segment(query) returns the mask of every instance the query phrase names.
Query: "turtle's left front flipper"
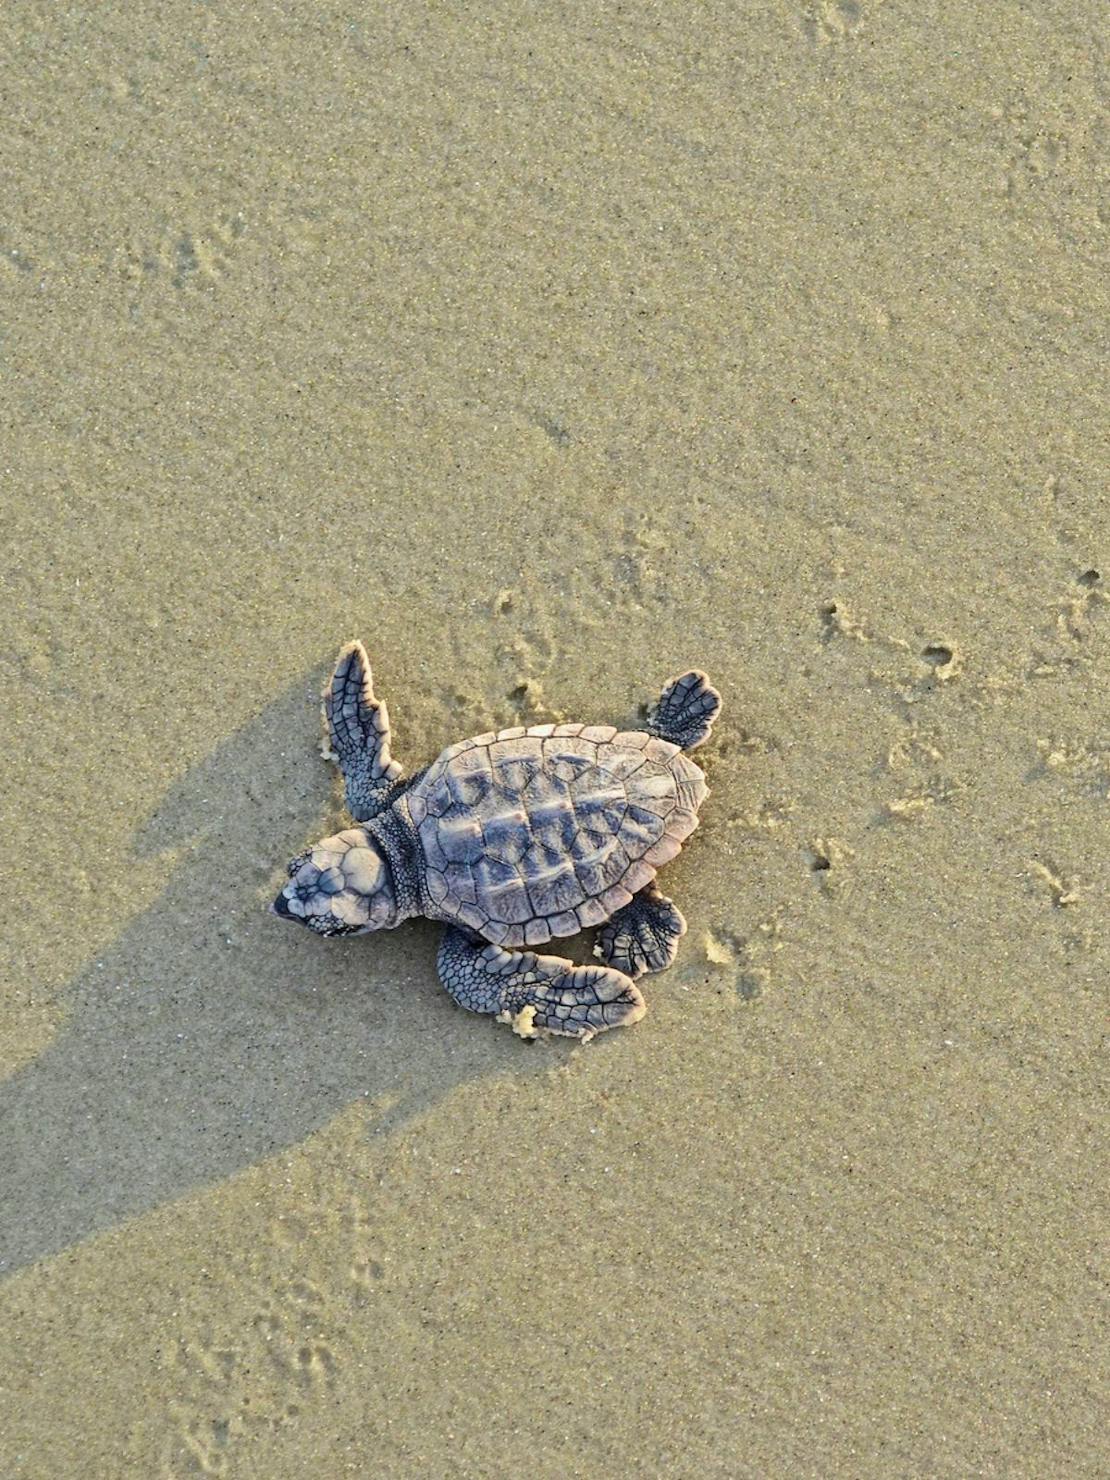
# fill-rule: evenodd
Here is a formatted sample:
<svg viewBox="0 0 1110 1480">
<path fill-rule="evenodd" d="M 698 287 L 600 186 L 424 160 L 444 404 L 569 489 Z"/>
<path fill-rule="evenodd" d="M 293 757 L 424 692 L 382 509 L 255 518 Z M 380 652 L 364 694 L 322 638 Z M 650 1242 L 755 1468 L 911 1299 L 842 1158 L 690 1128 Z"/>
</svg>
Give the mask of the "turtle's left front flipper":
<svg viewBox="0 0 1110 1480">
<path fill-rule="evenodd" d="M 331 746 L 344 778 L 347 806 L 353 817 L 361 821 L 373 817 L 390 801 L 403 774 L 402 767 L 390 755 L 390 727 L 386 704 L 374 696 L 369 660 L 361 642 L 353 641 L 341 650 L 333 676 L 324 694 L 324 708 Z"/>
</svg>

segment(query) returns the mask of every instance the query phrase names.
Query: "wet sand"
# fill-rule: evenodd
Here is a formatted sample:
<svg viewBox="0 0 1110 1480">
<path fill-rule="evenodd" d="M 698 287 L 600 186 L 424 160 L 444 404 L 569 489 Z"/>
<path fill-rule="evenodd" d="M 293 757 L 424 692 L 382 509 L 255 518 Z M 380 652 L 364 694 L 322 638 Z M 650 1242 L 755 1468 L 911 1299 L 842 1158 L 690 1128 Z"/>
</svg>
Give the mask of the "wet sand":
<svg viewBox="0 0 1110 1480">
<path fill-rule="evenodd" d="M 0 1473 L 22 1477 L 215 1475 L 921 1477 L 1105 1475 L 1105 1325 L 1098 1266 L 1110 881 L 1105 353 L 1105 213 L 1098 201 L 1097 7 L 790 0 L 778 6 L 525 7 L 162 6 L 139 27 L 131 8 L 11 5 L 0 20 L 6 183 L 0 241 L 0 402 L 3 412 L 2 814 L 10 861 L 0 1020 Z M 337 783 L 318 751 L 318 692 L 341 641 L 363 637 L 394 721 L 394 753 L 413 770 L 468 732 L 561 718 L 625 722 L 681 667 L 704 666 L 724 695 L 702 827 L 662 878 L 691 925 L 675 968 L 645 983 L 646 1020 L 588 1045 L 535 1044 L 457 1009 L 435 983 L 435 926 L 324 944 L 265 915 L 285 859 L 341 821 Z"/>
</svg>

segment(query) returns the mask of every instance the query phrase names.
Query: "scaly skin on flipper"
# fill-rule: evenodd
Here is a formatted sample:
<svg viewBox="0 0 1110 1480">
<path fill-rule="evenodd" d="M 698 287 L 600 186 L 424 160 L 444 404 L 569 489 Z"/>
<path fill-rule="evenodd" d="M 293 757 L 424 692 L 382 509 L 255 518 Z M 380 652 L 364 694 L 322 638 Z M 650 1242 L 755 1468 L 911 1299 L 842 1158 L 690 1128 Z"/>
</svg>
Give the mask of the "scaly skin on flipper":
<svg viewBox="0 0 1110 1480">
<path fill-rule="evenodd" d="M 679 911 L 654 885 L 655 876 L 697 826 L 699 809 L 708 792 L 703 771 L 682 752 L 706 741 L 721 699 L 701 672 L 688 672 L 668 684 L 642 729 L 620 731 L 610 725 L 552 724 L 485 733 L 449 747 L 424 770 L 406 781 L 391 755 L 387 709 L 374 695 L 367 655 L 356 641 L 343 649 L 324 700 L 331 742 L 345 779 L 348 807 L 361 824 L 318 842 L 295 859 L 271 911 L 327 937 L 372 932 L 421 914 L 447 925 L 438 959 L 442 983 L 461 1006 L 511 1023 L 521 1037 L 544 1031 L 586 1040 L 598 1032 L 637 1021 L 647 1009 L 632 978 L 669 966 L 686 925 Z M 584 966 L 523 948 L 601 924 L 597 953 L 606 964 Z"/>
<path fill-rule="evenodd" d="M 692 670 L 668 682 L 660 698 L 649 714 L 644 728 L 649 733 L 676 744 L 680 749 L 691 750 L 704 743 L 720 710 L 722 700 L 703 672 Z"/>
<path fill-rule="evenodd" d="M 347 806 L 353 817 L 360 821 L 370 819 L 392 800 L 403 772 L 401 765 L 391 758 L 389 717 L 386 705 L 374 696 L 370 664 L 362 644 L 356 641 L 345 646 L 339 656 L 335 670 L 324 695 L 324 708 L 331 746 L 344 777 Z"/>
<path fill-rule="evenodd" d="M 576 966 L 567 959 L 524 951 L 505 951 L 457 928 L 447 928 L 436 960 L 440 979 L 454 1000 L 472 1012 L 503 1016 L 521 1036 L 533 1036 L 540 1030 L 585 1041 L 602 1031 L 637 1021 L 647 1009 L 633 981 L 610 967 Z"/>
<path fill-rule="evenodd" d="M 602 925 L 598 933 L 595 953 L 599 959 L 633 979 L 648 973 L 656 973 L 669 967 L 677 955 L 679 939 L 687 932 L 686 920 L 672 901 L 663 895 L 653 883 L 646 887 Z"/>
</svg>

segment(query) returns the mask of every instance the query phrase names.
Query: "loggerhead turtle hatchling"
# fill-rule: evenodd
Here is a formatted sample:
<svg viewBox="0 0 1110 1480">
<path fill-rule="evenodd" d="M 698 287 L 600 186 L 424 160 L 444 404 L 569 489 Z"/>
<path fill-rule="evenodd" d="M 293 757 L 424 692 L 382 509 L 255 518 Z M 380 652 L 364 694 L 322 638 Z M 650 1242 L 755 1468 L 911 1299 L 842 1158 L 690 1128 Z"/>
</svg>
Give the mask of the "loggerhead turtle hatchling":
<svg viewBox="0 0 1110 1480">
<path fill-rule="evenodd" d="M 325 936 L 364 934 L 421 915 L 447 924 L 436 962 L 442 983 L 460 1006 L 511 1023 L 520 1036 L 533 1037 L 541 1030 L 587 1040 L 600 1031 L 637 1021 L 647 1009 L 634 979 L 670 966 L 687 926 L 676 906 L 654 885 L 655 874 L 697 826 L 697 810 L 709 792 L 701 769 L 683 753 L 707 740 L 721 700 L 703 673 L 691 671 L 669 682 L 641 729 L 620 731 L 609 725 L 549 724 L 486 733 L 451 746 L 408 781 L 391 755 L 387 706 L 374 696 L 369 660 L 360 642 L 344 647 L 323 699 L 331 746 L 344 778 L 347 807 L 358 824 L 315 844 L 289 863 L 289 879 L 270 909 Z M 577 966 L 567 959 L 523 949 L 600 924 L 595 953 L 604 964 Z"/>
</svg>

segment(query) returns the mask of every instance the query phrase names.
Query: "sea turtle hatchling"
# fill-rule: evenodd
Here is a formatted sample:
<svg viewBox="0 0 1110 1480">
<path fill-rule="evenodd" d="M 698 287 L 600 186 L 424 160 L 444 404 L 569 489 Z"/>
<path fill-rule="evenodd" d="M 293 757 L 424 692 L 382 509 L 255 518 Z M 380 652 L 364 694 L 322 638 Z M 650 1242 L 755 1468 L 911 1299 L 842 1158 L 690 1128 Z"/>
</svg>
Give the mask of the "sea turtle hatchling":
<svg viewBox="0 0 1110 1480">
<path fill-rule="evenodd" d="M 344 778 L 347 806 L 357 824 L 317 843 L 289 863 L 289 879 L 270 909 L 325 936 L 364 934 L 422 915 L 447 925 L 437 958 L 440 980 L 457 1003 L 473 1012 L 495 1014 L 526 1038 L 543 1031 L 587 1040 L 600 1031 L 637 1021 L 647 1009 L 634 979 L 669 966 L 687 926 L 678 909 L 655 885 L 656 870 L 678 853 L 708 792 L 702 770 L 684 754 L 707 740 L 721 700 L 703 673 L 691 671 L 669 682 L 640 730 L 619 730 L 609 725 L 549 724 L 486 733 L 450 746 L 425 770 L 406 780 L 391 753 L 387 706 L 374 696 L 369 661 L 360 642 L 344 647 L 323 700 L 331 746 Z M 595 953 L 604 965 L 581 965 L 527 948 L 600 925 Z"/>
</svg>

